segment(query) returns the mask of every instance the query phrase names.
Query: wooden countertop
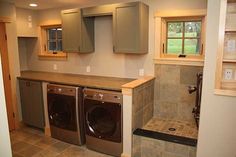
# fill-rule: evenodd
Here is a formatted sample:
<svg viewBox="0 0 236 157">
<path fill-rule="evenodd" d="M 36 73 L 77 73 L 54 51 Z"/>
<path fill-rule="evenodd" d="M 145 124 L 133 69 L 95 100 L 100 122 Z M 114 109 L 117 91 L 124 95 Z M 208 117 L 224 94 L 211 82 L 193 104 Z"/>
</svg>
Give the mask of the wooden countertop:
<svg viewBox="0 0 236 157">
<path fill-rule="evenodd" d="M 22 79 L 40 81 L 62 84 L 67 85 L 71 85 L 87 87 L 93 88 L 106 89 L 110 90 L 121 91 L 123 85 L 130 82 L 134 81 L 134 79 L 122 78 L 109 77 L 95 76 L 82 75 L 72 74 L 55 73 L 47 72 L 26 71 L 25 71 L 22 71 L 21 74 L 22 75 L 18 77 L 18 79 Z"/>
</svg>

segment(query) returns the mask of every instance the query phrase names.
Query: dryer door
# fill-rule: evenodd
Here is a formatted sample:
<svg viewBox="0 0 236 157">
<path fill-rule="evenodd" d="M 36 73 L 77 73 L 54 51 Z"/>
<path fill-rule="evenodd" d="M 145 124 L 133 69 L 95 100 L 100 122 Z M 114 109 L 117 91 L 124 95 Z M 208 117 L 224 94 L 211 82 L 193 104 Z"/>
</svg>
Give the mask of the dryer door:
<svg viewBox="0 0 236 157">
<path fill-rule="evenodd" d="M 56 94 L 48 93 L 48 107 L 49 119 L 50 125 L 52 125 L 56 127 L 73 131 L 75 131 L 77 130 L 76 117 L 76 101 L 75 97 L 71 96 L 62 95 Z"/>
<path fill-rule="evenodd" d="M 121 105 L 117 103 L 113 103 L 97 101 L 98 100 L 85 99 L 84 105 L 85 109 L 86 121 L 86 132 L 88 135 L 107 140 L 117 142 L 121 142 Z"/>
</svg>

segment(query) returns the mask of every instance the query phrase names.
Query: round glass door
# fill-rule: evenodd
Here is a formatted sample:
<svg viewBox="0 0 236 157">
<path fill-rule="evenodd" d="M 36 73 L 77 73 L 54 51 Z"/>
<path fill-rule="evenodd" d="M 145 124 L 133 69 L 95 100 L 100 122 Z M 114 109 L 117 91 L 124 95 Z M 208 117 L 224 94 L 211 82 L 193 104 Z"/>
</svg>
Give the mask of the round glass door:
<svg viewBox="0 0 236 157">
<path fill-rule="evenodd" d="M 101 138 L 106 137 L 112 136 L 115 133 L 116 129 L 116 122 L 113 118 L 113 117 L 110 112 L 105 108 L 100 106 L 96 106 L 92 108 L 87 112 L 86 117 L 87 124 L 90 131 L 97 136 Z"/>
<path fill-rule="evenodd" d="M 48 94 L 48 100 L 49 106 L 48 104 L 49 118 L 50 124 L 63 129 L 73 130 L 73 131 L 77 129 L 76 126 L 76 112 L 75 114 L 76 109 L 75 105 L 75 101 L 74 97 L 70 96 L 52 94 Z"/>
</svg>

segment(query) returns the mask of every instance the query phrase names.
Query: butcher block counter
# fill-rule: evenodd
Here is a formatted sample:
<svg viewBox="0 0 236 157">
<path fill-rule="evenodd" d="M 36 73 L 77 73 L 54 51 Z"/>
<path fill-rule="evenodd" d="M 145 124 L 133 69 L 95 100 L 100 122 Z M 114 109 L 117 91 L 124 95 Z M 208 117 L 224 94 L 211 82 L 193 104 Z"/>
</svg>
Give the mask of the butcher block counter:
<svg viewBox="0 0 236 157">
<path fill-rule="evenodd" d="M 121 91 L 122 89 L 122 85 L 134 81 L 134 79 L 124 78 L 106 77 L 98 76 L 80 75 L 74 74 L 54 73 L 50 72 L 22 71 L 20 77 L 19 75 L 18 79 L 29 80 L 39 81 L 52 83 L 68 85 L 79 86 L 93 88 L 105 89 L 110 90 Z"/>
</svg>

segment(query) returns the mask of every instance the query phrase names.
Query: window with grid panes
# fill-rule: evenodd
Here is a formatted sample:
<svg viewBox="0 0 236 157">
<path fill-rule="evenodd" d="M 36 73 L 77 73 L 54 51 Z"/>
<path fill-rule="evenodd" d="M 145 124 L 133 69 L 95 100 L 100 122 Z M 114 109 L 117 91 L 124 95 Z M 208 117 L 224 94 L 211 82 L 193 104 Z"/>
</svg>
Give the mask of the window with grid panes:
<svg viewBox="0 0 236 157">
<path fill-rule="evenodd" d="M 202 29 L 203 25 L 202 20 L 201 18 L 191 20 L 191 18 L 186 19 L 176 18 L 174 19 L 165 19 L 165 26 L 164 24 L 165 29 L 163 41 L 163 54 L 169 56 L 167 55 L 172 56 L 176 55 L 177 56 L 181 55 L 188 56 L 198 56 L 202 55 L 203 48 L 202 33 Z"/>
<path fill-rule="evenodd" d="M 53 28 L 48 28 L 46 29 L 47 41 L 47 51 L 50 52 L 55 52 L 62 51 L 62 28 L 60 27 L 57 27 Z"/>
</svg>

